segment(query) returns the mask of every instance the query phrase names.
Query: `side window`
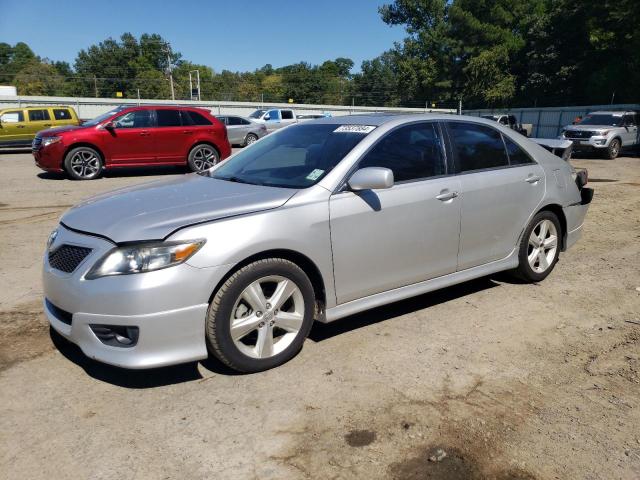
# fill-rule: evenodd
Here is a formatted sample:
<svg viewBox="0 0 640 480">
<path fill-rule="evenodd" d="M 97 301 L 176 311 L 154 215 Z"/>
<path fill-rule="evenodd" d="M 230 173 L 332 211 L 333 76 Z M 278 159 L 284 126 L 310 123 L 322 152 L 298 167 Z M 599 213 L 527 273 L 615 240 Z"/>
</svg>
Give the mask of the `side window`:
<svg viewBox="0 0 640 480">
<path fill-rule="evenodd" d="M 24 115 L 23 111 L 8 111 L 3 113 L 0 117 L 0 122 L 5 123 L 15 123 L 24 122 Z"/>
<path fill-rule="evenodd" d="M 448 126 L 451 134 L 454 150 L 456 154 L 457 167 L 459 172 L 463 172 L 490 168 L 503 167 L 509 164 L 503 141 L 499 132 L 487 126 L 483 125 L 464 122 L 448 122 Z"/>
<path fill-rule="evenodd" d="M 251 123 L 251 122 L 243 118 L 240 118 L 241 124 L 244 125 L 250 125 Z"/>
<path fill-rule="evenodd" d="M 500 123 L 504 125 L 508 125 L 508 120 L 506 116 L 502 116 L 501 118 L 500 116 L 499 123 Z"/>
<path fill-rule="evenodd" d="M 231 126 L 237 126 L 242 124 L 241 119 L 237 117 L 230 117 L 232 116 L 228 117 L 228 125 Z"/>
<path fill-rule="evenodd" d="M 517 123 L 517 121 L 515 117 L 516 116 L 510 115 L 509 114 L 508 119 L 510 125 L 516 125 Z"/>
<path fill-rule="evenodd" d="M 420 123 L 402 127 L 389 133 L 374 146 L 359 163 L 359 168 L 372 167 L 383 167 L 391 169 L 394 174 L 394 182 L 401 182 L 446 174 L 445 160 L 436 123 Z"/>
<path fill-rule="evenodd" d="M 50 116 L 48 110 L 30 110 L 28 111 L 29 121 L 43 121 L 50 120 Z"/>
<path fill-rule="evenodd" d="M 625 116 L 625 120 L 624 125 L 627 126 L 635 126 L 636 124 L 635 114 L 628 114 L 626 115 Z"/>
<path fill-rule="evenodd" d="M 226 123 L 226 117 L 222 116 L 216 116 L 216 117 L 222 124 L 226 125 L 227 121 Z"/>
<path fill-rule="evenodd" d="M 71 120 L 72 118 L 70 111 L 66 109 L 53 109 L 54 118 L 57 120 Z"/>
<path fill-rule="evenodd" d="M 179 110 L 162 109 L 164 110 L 156 110 L 157 120 L 157 127 L 169 127 L 182 126 L 181 121 L 180 114 Z"/>
<path fill-rule="evenodd" d="M 281 111 L 282 119 L 285 120 L 289 120 L 294 118 L 293 116 L 293 112 L 290 110 L 283 110 Z"/>
<path fill-rule="evenodd" d="M 535 163 L 523 149 L 513 141 L 506 136 L 503 136 L 507 151 L 509 159 L 510 165 L 523 165 L 528 164 Z"/>
<path fill-rule="evenodd" d="M 129 128 L 148 128 L 152 126 L 151 114 L 151 110 L 137 110 L 125 114 L 117 118 L 115 121 L 116 128 L 122 129 Z"/>
<path fill-rule="evenodd" d="M 276 110 L 270 110 L 268 113 L 269 117 L 270 117 L 269 121 L 276 121 L 280 120 L 280 114 L 279 110 L 275 109 Z"/>
<path fill-rule="evenodd" d="M 183 111 L 183 114 L 185 114 L 189 116 L 191 120 L 191 122 L 195 125 L 212 125 L 212 122 L 200 113 L 192 111 Z"/>
</svg>

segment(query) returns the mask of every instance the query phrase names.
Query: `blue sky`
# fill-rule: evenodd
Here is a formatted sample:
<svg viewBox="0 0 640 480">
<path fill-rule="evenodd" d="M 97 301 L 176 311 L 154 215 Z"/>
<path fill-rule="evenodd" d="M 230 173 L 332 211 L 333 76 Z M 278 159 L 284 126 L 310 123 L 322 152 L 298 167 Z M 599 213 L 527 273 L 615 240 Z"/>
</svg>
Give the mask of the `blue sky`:
<svg viewBox="0 0 640 480">
<path fill-rule="evenodd" d="M 273 0 L 265 1 L 243 0 L 214 0 L 206 1 L 186 0 L 167 2 L 160 0 L 114 0 L 88 1 L 0 0 L 0 40 L 12 44 L 23 40 L 40 56 L 72 63 L 78 51 L 111 36 L 117 38 L 124 32 L 131 32 L 137 36 L 143 33 L 158 33 L 170 42 L 174 50 L 180 51 L 185 59 L 210 66 L 216 70 L 252 70 L 270 62 L 275 67 L 303 61 L 314 64 L 338 57 L 347 57 L 354 60 L 357 72 L 362 61 L 377 56 L 405 36 L 402 27 L 390 27 L 382 22 L 377 9 L 385 0 Z"/>
</svg>

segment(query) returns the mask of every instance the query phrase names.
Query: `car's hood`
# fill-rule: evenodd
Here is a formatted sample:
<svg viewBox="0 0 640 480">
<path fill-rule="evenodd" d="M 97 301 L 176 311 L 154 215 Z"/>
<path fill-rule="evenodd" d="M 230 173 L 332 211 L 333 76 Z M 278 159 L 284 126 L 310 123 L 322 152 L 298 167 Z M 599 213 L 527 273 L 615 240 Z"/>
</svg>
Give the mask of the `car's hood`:
<svg viewBox="0 0 640 480">
<path fill-rule="evenodd" d="M 39 131 L 37 135 L 43 137 L 48 136 L 52 136 L 69 131 L 87 128 L 87 127 L 78 126 L 70 125 L 55 127 L 49 128 L 45 130 Z"/>
<path fill-rule="evenodd" d="M 282 205 L 295 194 L 297 190 L 245 184 L 213 179 L 207 176 L 192 174 L 170 180 L 161 181 L 125 188 L 90 198 L 67 211 L 60 220 L 63 224 L 74 229 L 107 237 L 117 243 L 141 240 L 163 239 L 176 230 L 186 226 L 228 217 L 276 208 Z"/>
</svg>

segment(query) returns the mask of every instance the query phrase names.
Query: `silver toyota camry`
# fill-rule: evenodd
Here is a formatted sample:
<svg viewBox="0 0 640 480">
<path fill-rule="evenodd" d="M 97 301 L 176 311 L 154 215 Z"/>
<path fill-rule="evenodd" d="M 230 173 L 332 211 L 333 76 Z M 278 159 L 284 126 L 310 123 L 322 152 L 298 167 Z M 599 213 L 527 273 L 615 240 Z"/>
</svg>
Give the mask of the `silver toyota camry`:
<svg viewBox="0 0 640 480">
<path fill-rule="evenodd" d="M 66 212 L 48 242 L 43 271 L 45 311 L 53 328 L 96 360 L 126 368 L 149 368 L 203 359 L 211 354 L 237 371 L 254 372 L 281 365 L 299 352 L 314 321 L 330 322 L 371 308 L 507 269 L 529 282 L 539 282 L 552 272 L 560 253 L 573 245 L 580 235 L 593 190 L 585 187 L 587 172 L 576 172 L 570 164 L 510 129 L 479 118 L 444 115 L 369 115 L 331 118 L 293 125 L 264 138 L 204 173 L 122 189 L 90 199 Z"/>
</svg>

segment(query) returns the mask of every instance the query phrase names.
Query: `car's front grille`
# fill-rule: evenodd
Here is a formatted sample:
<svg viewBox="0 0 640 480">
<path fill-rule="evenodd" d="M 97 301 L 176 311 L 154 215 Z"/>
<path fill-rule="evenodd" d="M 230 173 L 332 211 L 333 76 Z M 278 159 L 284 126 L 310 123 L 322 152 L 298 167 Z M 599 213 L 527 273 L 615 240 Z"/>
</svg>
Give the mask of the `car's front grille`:
<svg viewBox="0 0 640 480">
<path fill-rule="evenodd" d="M 595 132 L 590 131 L 574 130 L 567 130 L 565 133 L 565 137 L 568 138 L 572 138 L 587 139 L 596 134 L 595 133 Z"/>
<path fill-rule="evenodd" d="M 84 259 L 85 259 L 93 249 L 65 244 L 52 251 L 49 252 L 48 257 L 49 263 L 52 268 L 68 273 L 73 272 Z"/>
<path fill-rule="evenodd" d="M 39 150 L 41 146 L 42 142 L 42 137 L 37 136 L 33 139 L 32 144 L 32 150 Z"/>
</svg>

